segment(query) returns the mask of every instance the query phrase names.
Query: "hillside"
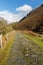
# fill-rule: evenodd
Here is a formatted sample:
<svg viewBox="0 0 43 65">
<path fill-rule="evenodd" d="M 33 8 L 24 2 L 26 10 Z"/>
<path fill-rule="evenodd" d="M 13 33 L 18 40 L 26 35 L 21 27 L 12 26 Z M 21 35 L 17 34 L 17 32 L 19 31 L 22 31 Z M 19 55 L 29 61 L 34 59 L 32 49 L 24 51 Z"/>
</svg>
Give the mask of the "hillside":
<svg viewBox="0 0 43 65">
<path fill-rule="evenodd" d="M 18 23 L 19 22 L 12 22 L 14 23 L 10 23 L 9 26 L 11 26 L 14 30 L 15 28 Z"/>
<path fill-rule="evenodd" d="M 35 32 L 42 33 L 43 35 L 43 3 L 41 6 L 33 10 L 28 14 L 27 15 L 27 16 L 20 20 L 16 26 L 15 29 L 26 30 L 30 30 Z"/>
<path fill-rule="evenodd" d="M 1 16 L 0 18 L 0 34 L 5 34 L 13 29 L 12 28 L 12 27 L 8 25 L 6 20 L 4 20 Z"/>
</svg>

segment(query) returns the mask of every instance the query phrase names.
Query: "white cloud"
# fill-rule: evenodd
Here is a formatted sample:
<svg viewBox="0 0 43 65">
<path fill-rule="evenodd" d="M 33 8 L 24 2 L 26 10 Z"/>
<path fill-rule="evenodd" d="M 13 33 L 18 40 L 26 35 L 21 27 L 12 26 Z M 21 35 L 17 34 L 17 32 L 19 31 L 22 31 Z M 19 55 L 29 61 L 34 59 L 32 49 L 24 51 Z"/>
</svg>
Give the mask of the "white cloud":
<svg viewBox="0 0 43 65">
<path fill-rule="evenodd" d="M 28 12 L 26 11 L 30 12 L 32 9 L 33 8 L 29 5 L 26 4 L 17 8 L 16 9 L 17 11 L 22 12 Z"/>
<path fill-rule="evenodd" d="M 10 23 L 13 22 L 18 21 L 20 19 L 20 15 L 18 14 L 14 14 L 8 11 L 0 11 L 0 17 L 2 17 Z"/>
<path fill-rule="evenodd" d="M 6 20 L 9 22 L 7 23 L 9 23 L 13 22 L 18 21 L 22 18 L 33 9 L 32 8 L 30 5 L 25 5 L 27 4 L 24 5 L 20 7 L 16 8 L 16 10 L 18 13 L 19 14 L 14 14 L 8 11 L 4 10 L 5 11 L 0 11 L 0 17 L 2 17 Z"/>
</svg>

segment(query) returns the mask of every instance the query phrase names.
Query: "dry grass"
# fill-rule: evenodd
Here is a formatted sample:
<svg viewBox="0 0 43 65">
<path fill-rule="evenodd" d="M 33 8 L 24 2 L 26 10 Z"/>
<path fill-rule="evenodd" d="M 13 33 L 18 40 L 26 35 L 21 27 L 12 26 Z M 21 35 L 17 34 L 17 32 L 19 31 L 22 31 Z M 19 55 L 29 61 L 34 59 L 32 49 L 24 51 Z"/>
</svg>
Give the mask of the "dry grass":
<svg viewBox="0 0 43 65">
<path fill-rule="evenodd" d="M 9 35 L 10 33 L 10 38 L 8 42 L 7 41 L 5 46 L 5 44 L 3 44 L 4 46 L 1 51 L 0 54 L 0 65 L 5 65 L 10 52 L 11 45 L 12 45 L 14 40 L 15 34 L 14 32 L 10 32 Z M 5 34 L 5 37 L 4 38 L 7 36 Z M 13 33 L 13 34 L 12 35 L 12 33 Z M 4 41 L 5 41 L 6 40 L 4 40 Z"/>
</svg>

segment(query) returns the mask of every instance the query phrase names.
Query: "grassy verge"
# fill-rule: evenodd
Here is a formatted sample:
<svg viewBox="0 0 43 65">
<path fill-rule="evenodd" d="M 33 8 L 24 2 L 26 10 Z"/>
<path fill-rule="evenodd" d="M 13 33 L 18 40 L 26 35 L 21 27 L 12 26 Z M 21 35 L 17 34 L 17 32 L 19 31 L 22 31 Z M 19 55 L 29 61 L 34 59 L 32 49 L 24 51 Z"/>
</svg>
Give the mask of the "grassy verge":
<svg viewBox="0 0 43 65">
<path fill-rule="evenodd" d="M 6 47 L 2 49 L 0 56 L 0 65 L 5 65 L 6 63 L 6 61 L 10 52 L 11 46 L 14 41 L 14 37 L 13 35 L 7 44 Z"/>
<path fill-rule="evenodd" d="M 31 41 L 35 43 L 43 49 L 43 40 L 39 37 L 28 34 L 29 35 L 25 34 L 23 35 L 30 39 L 33 40 Z"/>
</svg>

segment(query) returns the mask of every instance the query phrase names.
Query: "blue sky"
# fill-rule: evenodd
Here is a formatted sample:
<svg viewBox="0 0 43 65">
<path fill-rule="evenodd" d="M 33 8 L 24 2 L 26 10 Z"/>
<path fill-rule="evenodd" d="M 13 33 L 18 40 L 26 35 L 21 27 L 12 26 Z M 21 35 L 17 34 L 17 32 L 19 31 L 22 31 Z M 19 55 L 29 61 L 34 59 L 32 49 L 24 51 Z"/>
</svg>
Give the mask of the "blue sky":
<svg viewBox="0 0 43 65">
<path fill-rule="evenodd" d="M 7 15 L 13 14 L 12 15 L 14 14 L 15 16 L 16 17 L 16 14 L 17 16 L 21 17 L 20 19 L 22 18 L 22 15 L 19 14 L 23 13 L 23 11 L 21 12 L 16 9 L 24 6 L 25 7 L 25 6 L 31 6 L 33 10 L 34 8 L 36 8 L 42 4 L 43 4 L 43 0 L 0 0 L 0 14 L 4 13 L 5 14 L 7 13 Z M 3 16 L 0 15 L 0 16 L 4 18 Z M 29 12 L 32 11 L 30 10 Z M 7 16 L 6 19 L 7 19 Z M 24 5 L 25 5 L 25 6 Z M 24 10 L 25 11 L 25 10 Z M 20 15 L 20 16 L 19 15 Z M 14 18 L 13 18 L 14 19 Z M 15 19 L 16 19 L 16 18 Z M 13 20 L 12 20 L 13 21 Z M 15 21 L 16 21 L 16 20 Z"/>
<path fill-rule="evenodd" d="M 0 10 L 8 10 L 12 12 L 17 12 L 15 10 L 16 8 L 25 4 L 31 5 L 33 8 L 37 8 L 36 7 L 41 5 L 43 2 L 43 0 L 0 0 Z"/>
</svg>

